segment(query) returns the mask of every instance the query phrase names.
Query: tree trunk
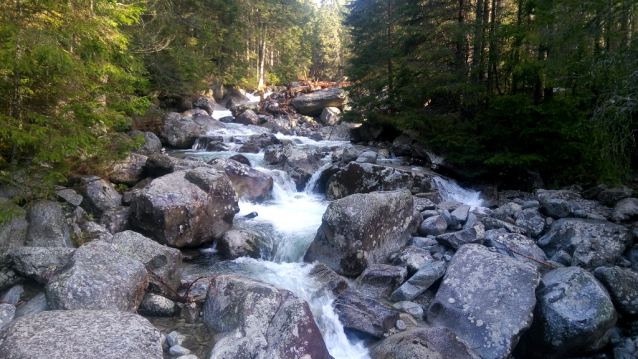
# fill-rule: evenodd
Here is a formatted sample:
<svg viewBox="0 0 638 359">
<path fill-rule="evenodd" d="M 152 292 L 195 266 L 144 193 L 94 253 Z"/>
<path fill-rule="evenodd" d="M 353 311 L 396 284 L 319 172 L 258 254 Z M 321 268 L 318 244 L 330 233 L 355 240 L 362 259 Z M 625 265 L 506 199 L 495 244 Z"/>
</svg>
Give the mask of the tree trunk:
<svg viewBox="0 0 638 359">
<path fill-rule="evenodd" d="M 258 72 L 258 84 L 257 88 L 260 90 L 264 88 L 265 81 L 265 71 L 266 49 L 267 25 L 268 24 L 263 24 L 263 32 L 259 49 Z"/>
</svg>

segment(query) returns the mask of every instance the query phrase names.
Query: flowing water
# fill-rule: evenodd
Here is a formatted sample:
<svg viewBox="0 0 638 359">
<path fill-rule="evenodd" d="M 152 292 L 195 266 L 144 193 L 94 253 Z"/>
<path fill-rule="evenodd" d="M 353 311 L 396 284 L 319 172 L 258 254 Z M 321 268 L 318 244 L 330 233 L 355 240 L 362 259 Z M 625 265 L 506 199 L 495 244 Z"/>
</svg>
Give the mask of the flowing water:
<svg viewBox="0 0 638 359">
<path fill-rule="evenodd" d="M 216 254 L 214 246 L 208 250 L 195 262 L 183 269 L 185 277 L 192 280 L 200 276 L 215 274 L 234 274 L 255 279 L 289 290 L 299 297 L 307 301 L 323 336 L 330 354 L 337 359 L 348 359 L 369 358 L 368 352 L 361 340 L 347 336 L 331 305 L 335 299 L 331 293 L 325 293 L 309 274 L 314 264 L 303 263 L 303 255 L 311 243 L 321 223 L 322 217 L 329 203 L 324 196 L 314 192 L 315 186 L 321 172 L 331 164 L 327 157 L 323 166 L 312 176 L 304 191 L 298 192 L 294 183 L 285 172 L 264 168 L 263 153 L 257 154 L 241 153 L 248 158 L 256 169 L 270 174 L 274 180 L 273 194 L 271 199 L 262 203 L 252 203 L 244 201 L 239 202 L 240 212 L 235 216 L 234 228 L 246 229 L 256 233 L 261 239 L 261 259 L 243 258 L 232 261 L 224 260 Z M 457 185 L 440 178 L 434 180 L 444 200 L 462 201 L 478 208 L 481 203 L 478 192 L 464 190 Z M 345 146 L 348 142 L 316 141 L 302 137 L 277 135 L 281 139 L 285 138 L 294 142 L 299 146 L 317 150 Z M 251 127 L 231 124 L 221 134 L 220 129 L 208 135 L 221 135 L 225 142 L 231 143 L 235 141 L 236 136 L 259 133 Z M 191 156 L 207 161 L 213 158 L 227 158 L 237 153 L 233 151 L 217 152 L 209 152 L 190 150 L 173 153 L 176 157 Z M 258 217 L 249 219 L 243 216 L 257 211 Z"/>
</svg>

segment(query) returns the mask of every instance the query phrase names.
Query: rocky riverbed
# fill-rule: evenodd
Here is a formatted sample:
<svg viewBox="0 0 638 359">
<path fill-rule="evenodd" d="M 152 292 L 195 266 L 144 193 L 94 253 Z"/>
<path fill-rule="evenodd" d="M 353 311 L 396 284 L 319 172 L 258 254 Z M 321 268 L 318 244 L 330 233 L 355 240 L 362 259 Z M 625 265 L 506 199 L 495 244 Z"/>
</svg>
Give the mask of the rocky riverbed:
<svg viewBox="0 0 638 359">
<path fill-rule="evenodd" d="M 144 137 L 143 147 L 118 164 L 109 178 L 79 176 L 56 192 L 56 199 L 36 201 L 0 228 L 0 358 L 373 358 L 606 358 L 625 359 L 638 357 L 638 227 L 638 199 L 628 187 L 545 189 L 535 173 L 520 180 L 523 187 L 534 191 L 500 190 L 495 184 L 461 196 L 448 175 L 463 177 L 464 168 L 454 167 L 406 133 L 345 123 L 338 117 L 346 99 L 341 90 L 335 89 L 289 98 L 282 92 L 252 103 L 241 97 L 227 99 L 230 112 L 204 97 L 191 102 L 195 108 L 166 114 L 162 132 L 131 132 Z"/>
</svg>

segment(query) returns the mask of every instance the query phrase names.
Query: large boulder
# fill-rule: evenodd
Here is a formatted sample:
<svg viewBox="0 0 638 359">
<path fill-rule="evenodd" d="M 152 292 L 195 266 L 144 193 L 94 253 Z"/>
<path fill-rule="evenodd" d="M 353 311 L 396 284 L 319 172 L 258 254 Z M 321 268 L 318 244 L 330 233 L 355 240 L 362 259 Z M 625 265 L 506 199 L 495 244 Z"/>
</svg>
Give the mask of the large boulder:
<svg viewBox="0 0 638 359">
<path fill-rule="evenodd" d="M 296 109 L 298 113 L 309 116 L 315 116 L 320 115 L 323 109 L 327 107 L 341 107 L 346 97 L 344 90 L 336 88 L 326 90 L 318 91 L 298 96 L 292 100 L 291 104 Z"/>
<path fill-rule="evenodd" d="M 53 359 L 162 359 L 161 333 L 148 320 L 136 314 L 119 311 L 91 310 L 70 310 L 65 311 L 48 311 L 34 315 L 24 316 L 13 321 L 0 332 L 0 357 L 6 359 L 48 358 Z"/>
<path fill-rule="evenodd" d="M 414 359 L 418 358 L 425 359 L 480 359 L 479 355 L 470 346 L 451 331 L 445 328 L 416 328 L 393 335 L 371 346 L 370 351 L 370 357 L 373 359 Z"/>
<path fill-rule="evenodd" d="M 18 214 L 1 224 L 0 225 L 0 291 L 2 291 L 9 288 L 20 281 L 21 277 L 11 268 L 11 262 L 9 259 L 9 252 L 14 249 L 24 246 L 27 237 L 28 223 L 24 214 Z"/>
<path fill-rule="evenodd" d="M 443 261 L 437 261 L 426 264 L 422 267 L 404 283 L 391 294 L 391 299 L 396 302 L 405 301 L 411 301 L 424 292 L 446 273 L 446 263 Z"/>
<path fill-rule="evenodd" d="M 399 312 L 382 304 L 355 291 L 347 290 L 342 293 L 334 302 L 335 313 L 339 316 L 339 320 L 343 324 L 344 328 L 353 329 L 381 339 L 390 329 L 394 327 L 396 322 L 399 318 Z"/>
<path fill-rule="evenodd" d="M 161 245 L 154 241 L 134 231 L 124 231 L 113 235 L 111 239 L 106 241 L 114 246 L 116 252 L 120 254 L 143 263 L 146 269 L 151 271 L 161 279 L 171 290 L 175 291 L 180 284 L 181 276 L 182 253 L 177 249 Z"/>
<path fill-rule="evenodd" d="M 357 193 L 367 193 L 375 191 L 391 191 L 401 189 L 414 189 L 419 188 L 420 193 L 431 189 L 430 175 L 414 171 L 396 169 L 392 167 L 388 167 L 366 163 L 351 162 L 344 168 L 332 175 L 328 180 L 326 187 L 326 194 L 329 200 L 333 200 Z"/>
<path fill-rule="evenodd" d="M 237 196 L 231 182 L 224 172 L 212 168 L 200 167 L 192 170 L 179 171 L 163 176 L 152 181 L 150 185 L 135 193 L 131 201 L 131 220 L 133 225 L 137 227 L 152 233 L 159 242 L 174 247 L 192 247 L 208 242 L 220 237 L 222 233 L 231 228 L 234 215 L 238 211 L 237 202 Z"/>
<path fill-rule="evenodd" d="M 603 266 L 614 266 L 633 239 L 633 235 L 631 231 L 623 226 L 604 221 L 586 219 L 566 218 L 554 222 L 546 234 L 539 239 L 537 243 L 542 250 L 550 257 L 562 249 L 573 257 L 572 264 L 591 269 Z"/>
<path fill-rule="evenodd" d="M 280 140 L 271 133 L 263 133 L 265 134 L 255 135 L 251 136 L 237 151 L 241 153 L 257 153 L 271 145 L 280 144 Z"/>
<path fill-rule="evenodd" d="M 531 324 L 533 318 L 532 312 L 536 303 L 535 290 L 541 279 L 535 267 L 507 256 L 489 251 L 486 247 L 474 244 L 468 244 L 461 247 L 453 257 L 434 300 L 428 309 L 427 318 L 431 324 L 448 328 L 470 344 L 483 359 L 500 359 L 509 357 L 521 335 Z"/>
<path fill-rule="evenodd" d="M 147 156 L 131 153 L 127 158 L 114 164 L 112 172 L 109 176 L 109 180 L 113 182 L 123 184 L 132 187 L 146 177 L 146 166 Z"/>
<path fill-rule="evenodd" d="M 610 294 L 616 308 L 627 315 L 634 316 L 638 315 L 638 273 L 631 269 L 616 267 L 598 267 L 594 273 L 595 277 L 606 287 Z"/>
<path fill-rule="evenodd" d="M 94 241 L 84 245 L 76 250 L 67 268 L 49 281 L 45 289 L 48 303 L 51 309 L 73 310 L 78 309 L 134 311 L 141 298 L 145 288 L 141 288 L 146 278 L 147 270 L 141 262 L 119 254 L 114 246 L 104 241 Z"/>
<path fill-rule="evenodd" d="M 23 276 L 35 279 L 38 282 L 46 284 L 51 277 L 63 269 L 70 261 L 75 251 L 75 248 L 53 247 L 21 247 L 13 250 L 9 253 L 14 269 Z"/>
<path fill-rule="evenodd" d="M 325 359 L 332 358 L 329 354 L 324 341 L 306 302 L 296 297 L 289 291 L 249 279 L 228 275 L 221 275 L 213 278 L 203 310 L 201 320 L 218 334 L 210 358 L 214 359 L 231 358 L 239 359 L 262 358 L 296 359 L 301 358 Z"/>
<path fill-rule="evenodd" d="M 448 225 L 447 221 L 443 217 L 439 215 L 435 215 L 427 218 L 419 225 L 418 232 L 419 234 L 424 236 L 431 235 L 437 236 L 438 235 L 444 234 L 447 229 Z"/>
<path fill-rule="evenodd" d="M 260 258 L 261 256 L 259 245 L 259 237 L 253 232 L 242 229 L 230 229 L 224 233 L 217 243 L 217 247 L 220 253 L 230 260 L 242 257 Z"/>
<path fill-rule="evenodd" d="M 78 190 L 83 197 L 81 207 L 98 220 L 106 210 L 116 208 L 122 204 L 122 197 L 114 188 L 112 184 L 96 176 L 85 176 L 80 178 L 79 177 L 80 183 Z"/>
<path fill-rule="evenodd" d="M 270 175 L 250 167 L 237 161 L 229 159 L 213 159 L 207 163 L 218 168 L 226 173 L 239 197 L 249 201 L 257 202 L 266 200 L 271 197 L 273 185 L 273 179 Z"/>
<path fill-rule="evenodd" d="M 205 135 L 206 133 L 202 131 L 201 126 L 194 121 L 191 117 L 184 117 L 177 114 L 169 114 L 168 118 L 164 124 L 163 130 L 160 136 L 162 143 L 171 147 L 182 149 L 190 149 L 193 145 L 199 136 Z"/>
<path fill-rule="evenodd" d="M 544 275 L 542 279 L 542 285 L 536 290 L 537 303 L 534 313 L 534 321 L 531 327 L 525 334 L 515 354 L 516 358 L 545 358 L 549 359 L 571 357 L 575 357 L 601 349 L 607 344 L 617 320 L 617 315 L 609 295 L 601 284 L 595 279 L 594 275 L 579 267 L 564 267 L 552 271 Z"/>
<path fill-rule="evenodd" d="M 514 233 L 509 233 L 497 230 L 491 230 L 486 232 L 485 239 L 485 244 L 486 246 L 495 248 L 500 254 L 509 255 L 517 259 L 535 266 L 541 271 L 544 271 L 548 267 L 538 262 L 538 261 L 547 262 L 547 257 L 543 250 L 538 247 L 533 240 L 523 235 Z"/>
<path fill-rule="evenodd" d="M 518 212 L 514 215 L 516 226 L 525 230 L 532 238 L 536 238 L 544 231 L 546 222 L 544 217 L 540 213 L 537 209 L 533 208 L 527 208 L 529 209 L 524 209 Z"/>
<path fill-rule="evenodd" d="M 36 247 L 73 247 L 68 226 L 63 213 L 59 204 L 55 202 L 46 200 L 37 200 L 26 211 L 27 216 L 26 218 L 29 224 L 27 234 L 26 245 Z"/>
<path fill-rule="evenodd" d="M 407 190 L 391 192 L 377 192 L 366 194 L 356 194 L 332 202 L 328 207 L 322 218 L 322 223 L 314 240 L 306 252 L 305 261 L 309 262 L 318 261 L 324 263 L 341 275 L 358 276 L 369 264 L 385 262 L 390 254 L 406 246 L 412 231 L 410 227 L 413 215 L 413 202 L 411 193 Z"/>
<path fill-rule="evenodd" d="M 341 111 L 338 108 L 334 107 L 325 107 L 322 111 L 320 117 L 320 121 L 323 125 L 328 126 L 333 126 L 337 124 L 341 119 L 340 120 L 340 115 Z"/>
<path fill-rule="evenodd" d="M 321 166 L 321 160 L 324 156 L 315 151 L 309 151 L 292 144 L 274 145 L 270 146 L 265 150 L 264 159 L 268 164 L 275 165 L 275 167 L 288 173 L 295 183 L 298 190 L 302 190 L 310 178 Z"/>
<path fill-rule="evenodd" d="M 618 222 L 628 221 L 638 215 L 638 198 L 626 198 L 617 202 L 614 207 L 612 212 L 611 219 Z"/>
<path fill-rule="evenodd" d="M 344 277 L 339 275 L 324 264 L 316 263 L 309 272 L 309 276 L 313 278 L 321 287 L 324 292 L 331 292 L 335 296 L 339 296 L 343 292 L 349 288 L 348 279 Z"/>
<path fill-rule="evenodd" d="M 261 122 L 260 121 L 258 114 L 251 110 L 247 110 L 235 117 L 235 122 L 240 124 L 249 125 L 257 125 Z"/>
<path fill-rule="evenodd" d="M 152 132 L 143 132 L 134 130 L 134 131 L 129 132 L 129 135 L 134 138 L 140 134 L 143 138 L 143 142 L 139 148 L 132 151 L 132 152 L 147 156 L 160 153 L 162 148 L 162 144 L 159 138 Z"/>
</svg>

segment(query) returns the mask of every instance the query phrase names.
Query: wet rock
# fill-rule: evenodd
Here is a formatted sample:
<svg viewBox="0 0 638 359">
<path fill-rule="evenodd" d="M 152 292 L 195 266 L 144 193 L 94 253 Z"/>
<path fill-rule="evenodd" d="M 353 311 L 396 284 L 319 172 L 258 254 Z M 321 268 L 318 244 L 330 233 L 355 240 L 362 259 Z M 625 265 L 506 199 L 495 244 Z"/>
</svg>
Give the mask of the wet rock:
<svg viewBox="0 0 638 359">
<path fill-rule="evenodd" d="M 380 166 L 367 163 L 350 162 L 346 167 L 333 174 L 328 180 L 326 184 L 326 194 L 329 200 L 333 200 L 357 193 L 367 193 L 375 191 L 389 191 L 401 189 L 413 189 L 417 185 L 430 186 L 430 180 L 431 176 L 423 173 L 396 169 L 391 167 Z"/>
<path fill-rule="evenodd" d="M 429 235 L 433 235 L 435 236 L 443 234 L 447 229 L 448 224 L 444 218 L 439 215 L 426 218 L 420 225 L 418 229 L 418 234 L 425 236 Z"/>
<path fill-rule="evenodd" d="M 78 189 L 80 193 L 84 198 L 80 206 L 97 219 L 99 219 L 105 211 L 120 206 L 122 202 L 122 197 L 113 187 L 110 183 L 95 176 L 85 176 L 80 178 L 80 185 Z"/>
<path fill-rule="evenodd" d="M 323 109 L 327 107 L 341 107 L 346 97 L 344 90 L 336 88 L 335 89 L 331 89 L 313 92 L 308 94 L 301 95 L 294 98 L 291 103 L 298 113 L 309 116 L 313 116 L 320 115 Z"/>
<path fill-rule="evenodd" d="M 0 357 L 7 359 L 32 358 L 41 358 L 45 352 L 47 358 L 84 359 L 112 359 L 131 358 L 162 359 L 162 350 L 159 331 L 152 326 L 146 319 L 136 314 L 119 311 L 91 310 L 65 310 L 63 311 L 49 311 L 29 316 L 24 316 L 13 321 L 0 332 Z"/>
<path fill-rule="evenodd" d="M 496 230 L 491 230 L 486 232 L 485 241 L 485 246 L 495 248 L 498 252 L 504 255 L 510 256 L 528 264 L 535 266 L 540 271 L 545 272 L 549 267 L 543 265 L 511 251 L 514 251 L 543 262 L 547 262 L 547 258 L 544 252 L 529 238 L 519 234 L 511 233 L 506 233 Z"/>
<path fill-rule="evenodd" d="M 596 197 L 602 204 L 610 207 L 614 207 L 618 201 L 629 197 L 633 194 L 633 190 L 625 186 L 621 186 L 608 189 L 603 189 Z"/>
<path fill-rule="evenodd" d="M 392 335 L 373 345 L 370 350 L 370 355 L 372 359 L 410 359 L 421 358 L 478 359 L 480 358 L 470 346 L 451 331 L 445 328 L 416 328 Z"/>
<path fill-rule="evenodd" d="M 174 316 L 178 314 L 179 308 L 176 303 L 162 296 L 155 294 L 151 293 L 147 293 L 141 302 L 140 307 L 138 310 L 138 313 L 148 316 Z"/>
<path fill-rule="evenodd" d="M 0 303 L 0 330 L 6 325 L 8 324 L 14 319 L 16 308 L 13 304 L 5 303 Z"/>
<path fill-rule="evenodd" d="M 313 267 L 309 273 L 310 276 L 320 283 L 323 290 L 326 291 L 331 292 L 335 297 L 340 295 L 341 293 L 349 288 L 348 280 L 335 272 L 325 265 L 321 263 L 317 263 Z"/>
<path fill-rule="evenodd" d="M 326 126 L 333 126 L 337 124 L 341 120 L 340 115 L 341 111 L 338 108 L 334 107 L 327 107 L 322 110 L 322 111 L 319 119 L 322 124 Z"/>
<path fill-rule="evenodd" d="M 389 308 L 375 300 L 366 297 L 354 291 L 345 291 L 334 302 L 335 313 L 339 316 L 339 319 L 345 328 L 354 329 L 381 339 L 387 331 L 393 328 L 396 322 L 399 318 L 399 314 L 396 310 Z"/>
<path fill-rule="evenodd" d="M 614 266 L 621 256 L 625 249 L 631 242 L 633 235 L 627 228 L 610 222 L 584 219 L 561 219 L 554 222 L 546 234 L 536 242 L 545 252 L 550 257 L 560 250 L 564 250 L 573 257 L 573 264 L 592 269 L 602 266 Z"/>
<path fill-rule="evenodd" d="M 436 241 L 453 249 L 457 249 L 466 244 L 473 243 L 482 244 L 484 240 L 485 236 L 485 230 L 483 226 L 478 224 L 470 228 L 455 232 L 447 233 L 436 236 Z"/>
<path fill-rule="evenodd" d="M 287 144 L 285 145 L 274 145 L 267 148 L 264 153 L 264 160 L 268 163 L 288 173 L 295 183 L 298 190 L 302 190 L 313 174 L 318 170 L 321 165 L 321 161 L 322 155 L 314 151 L 308 151 L 298 147 L 293 144 Z"/>
<path fill-rule="evenodd" d="M 146 269 L 151 271 L 161 279 L 170 289 L 167 293 L 171 290 L 176 290 L 180 283 L 181 277 L 181 270 L 182 256 L 181 252 L 177 249 L 161 245 L 154 241 L 134 231 L 126 231 L 115 234 L 108 242 L 114 246 L 116 252 L 127 257 L 143 263 Z M 165 288 L 160 289 L 165 290 Z"/>
<path fill-rule="evenodd" d="M 148 174 L 151 176 L 158 177 L 174 172 L 176 166 L 180 161 L 179 159 L 168 156 L 164 154 L 155 154 L 147 158 L 146 166 Z"/>
<path fill-rule="evenodd" d="M 223 234 L 217 243 L 219 251 L 228 259 L 236 259 L 242 257 L 260 258 L 261 256 L 259 245 L 259 237 L 254 233 L 250 231 L 241 229 L 230 229 Z"/>
<path fill-rule="evenodd" d="M 193 108 L 196 108 L 205 110 L 208 115 L 212 116 L 215 108 L 215 102 L 210 98 L 203 96 L 199 96 L 195 99 L 194 99 L 192 104 Z"/>
<path fill-rule="evenodd" d="M 257 153 L 271 145 L 280 144 L 279 139 L 270 133 L 266 134 L 256 135 L 251 136 L 237 151 L 241 153 Z M 250 167 L 250 164 L 247 165 Z"/>
<path fill-rule="evenodd" d="M 173 331 L 166 336 L 166 341 L 170 348 L 171 347 L 177 345 L 182 346 L 185 339 L 185 336 L 176 331 Z"/>
<path fill-rule="evenodd" d="M 638 198 L 626 198 L 617 202 L 614 207 L 611 217 L 612 221 L 621 222 L 630 220 L 638 215 Z"/>
<path fill-rule="evenodd" d="M 373 164 L 377 163 L 377 156 L 378 158 L 377 152 L 373 151 L 366 151 L 362 153 L 361 153 L 357 159 L 356 160 L 357 163 L 369 163 Z"/>
<path fill-rule="evenodd" d="M 50 280 L 46 287 L 46 294 L 49 306 L 54 310 L 60 309 L 64 310 L 87 309 L 96 310 L 101 309 L 125 311 L 134 311 L 137 300 L 141 299 L 136 297 L 146 275 L 146 269 L 142 263 L 121 255 L 117 253 L 115 247 L 103 241 L 95 241 L 84 245 L 76 250 L 67 269 Z"/>
<path fill-rule="evenodd" d="M 15 315 L 15 319 L 26 315 L 32 315 L 40 313 L 49 310 L 48 305 L 46 301 L 46 297 L 45 293 L 40 293 L 31 299 L 26 303 L 17 308 Z"/>
<path fill-rule="evenodd" d="M 446 263 L 442 261 L 436 261 L 438 262 L 429 263 L 421 268 L 411 277 L 391 294 L 391 299 L 396 302 L 405 301 L 411 301 L 424 292 L 446 273 Z"/>
<path fill-rule="evenodd" d="M 357 291 L 368 297 L 375 298 L 386 298 L 397 288 L 404 283 L 407 277 L 407 270 L 406 268 L 383 264 L 370 264 L 356 280 L 355 283 Z"/>
<path fill-rule="evenodd" d="M 608 290 L 616 309 L 628 315 L 634 316 L 638 314 L 638 273 L 630 269 L 615 267 L 600 267 L 595 270 L 594 275 Z"/>
<path fill-rule="evenodd" d="M 114 164 L 108 179 L 114 183 L 123 184 L 132 187 L 146 177 L 146 166 L 147 156 L 131 153 L 127 158 Z"/>
<path fill-rule="evenodd" d="M 213 279 L 203 310 L 202 321 L 218 333 L 210 358 L 230 358 L 247 359 L 256 357 L 289 359 L 307 357 L 315 359 L 331 359 L 323 339 L 306 302 L 294 296 L 291 292 L 249 279 L 227 275 L 220 275 Z"/>
<path fill-rule="evenodd" d="M 247 110 L 242 113 L 237 116 L 236 115 L 235 122 L 237 123 L 247 125 L 258 125 L 260 122 L 259 116 L 254 112 L 251 110 Z"/>
<path fill-rule="evenodd" d="M 58 203 L 46 200 L 38 200 L 28 207 L 26 213 L 26 218 L 29 224 L 27 232 L 26 245 L 34 247 L 73 247 L 65 217 Z"/>
<path fill-rule="evenodd" d="M 272 194 L 273 182 L 272 176 L 230 159 L 213 159 L 207 163 L 225 172 L 239 197 L 249 201 L 261 202 L 270 198 Z"/>
<path fill-rule="evenodd" d="M 446 327 L 463 339 L 484 359 L 507 358 L 516 345 L 521 335 L 531 324 L 533 311 L 536 301 L 534 292 L 540 280 L 540 276 L 534 267 L 507 256 L 491 252 L 485 247 L 474 244 L 468 244 L 461 247 L 453 257 L 434 300 L 427 312 L 427 320 L 433 325 Z M 515 289 L 516 295 L 511 295 Z"/>
<path fill-rule="evenodd" d="M 169 355 L 171 355 L 173 357 L 179 357 L 187 355 L 191 353 L 192 352 L 188 349 L 178 345 L 176 345 L 169 348 Z"/>
<path fill-rule="evenodd" d="M 38 247 L 22 247 L 12 250 L 9 254 L 12 261 L 14 269 L 23 276 L 32 278 L 41 283 L 47 283 L 49 279 L 65 267 L 69 262 L 75 251 L 75 248 L 60 248 Z"/>
<path fill-rule="evenodd" d="M 220 237 L 222 233 L 231 228 L 233 218 L 238 209 L 237 204 L 237 196 L 231 183 L 226 174 L 212 168 L 201 167 L 193 170 L 175 172 L 156 179 L 148 186 L 133 195 L 131 203 L 131 221 L 134 226 L 152 233 L 159 242 L 176 247 L 192 247 L 208 242 Z"/>
<path fill-rule="evenodd" d="M 229 160 L 233 160 L 245 165 L 249 167 L 252 167 L 252 165 L 249 159 L 245 156 L 241 154 L 237 154 L 228 158 Z"/>
<path fill-rule="evenodd" d="M 542 285 L 536 290 L 537 303 L 534 313 L 534 321 L 531 328 L 526 332 L 515 354 L 516 358 L 546 358 L 551 359 L 578 356 L 601 349 L 608 343 L 612 330 L 616 323 L 617 315 L 610 298 L 606 291 L 592 274 L 579 267 L 567 267 L 554 270 L 544 275 L 542 281 Z"/>
<path fill-rule="evenodd" d="M 544 231 L 545 227 L 545 219 L 536 208 L 531 208 L 529 209 L 525 209 L 515 214 L 516 226 L 523 229 L 533 238 L 537 238 Z"/>
<path fill-rule="evenodd" d="M 181 116 L 177 115 L 175 116 L 170 116 L 168 120 L 164 124 L 163 130 L 160 136 L 161 142 L 173 148 L 184 149 L 190 149 L 198 137 L 207 134 L 201 129 L 203 128 L 192 119 L 194 118 Z"/>
<path fill-rule="evenodd" d="M 414 143 L 414 139 L 410 136 L 406 134 L 402 134 L 395 139 L 392 144 L 392 152 L 397 156 L 412 156 L 412 144 Z"/>
<path fill-rule="evenodd" d="M 384 262 L 390 254 L 405 246 L 410 238 L 413 210 L 412 195 L 408 190 L 392 192 L 377 192 L 366 194 L 355 194 L 330 203 L 322 219 L 322 224 L 306 253 L 304 258 L 306 262 L 320 261 L 340 274 L 348 276 L 358 276 L 369 264 Z"/>
<path fill-rule="evenodd" d="M 396 266 L 405 267 L 409 276 L 413 275 L 415 273 L 423 266 L 434 261 L 434 260 L 428 251 L 414 246 L 408 246 L 400 252 L 393 256 L 393 262 L 392 264 Z"/>
</svg>

